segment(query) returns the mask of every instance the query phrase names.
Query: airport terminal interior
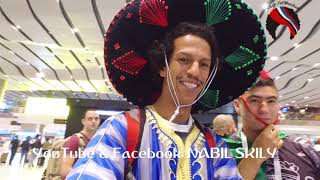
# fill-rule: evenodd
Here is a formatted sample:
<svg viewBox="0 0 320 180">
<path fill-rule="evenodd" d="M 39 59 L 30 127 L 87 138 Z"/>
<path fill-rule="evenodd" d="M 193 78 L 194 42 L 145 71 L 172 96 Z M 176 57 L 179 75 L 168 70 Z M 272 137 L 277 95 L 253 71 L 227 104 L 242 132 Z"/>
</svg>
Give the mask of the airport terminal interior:
<svg viewBox="0 0 320 180">
<path fill-rule="evenodd" d="M 35 155 L 31 148 L 23 157 L 19 147 L 11 165 L 9 161 L 11 153 L 11 142 L 15 137 L 21 143 L 30 137 L 31 144 L 39 140 L 41 146 L 67 137 L 81 130 L 81 116 L 86 109 L 96 109 L 102 121 L 115 114 L 132 109 L 135 106 L 115 90 L 109 78 L 105 67 L 104 56 L 104 35 L 114 17 L 129 0 L 0 0 L 0 150 L 0 172 L 2 180 L 25 179 L 42 179 L 49 158 L 42 158 Z M 279 113 L 279 129 L 289 135 L 296 136 L 299 141 L 312 145 L 316 150 L 320 151 L 320 27 L 319 0 L 245 0 L 260 19 L 265 31 L 268 51 L 264 68 L 270 75 L 274 81 L 279 91 L 279 102 L 281 107 Z M 221 107 L 193 115 L 204 126 L 213 128 L 212 121 L 214 117 L 220 114 L 228 114 L 233 117 L 237 125 L 237 129 L 241 129 L 242 123 L 238 117 L 231 102 Z M 298 24 L 294 30 L 285 25 L 279 24 L 272 28 L 266 23 L 272 11 L 281 6 L 293 10 Z"/>
</svg>

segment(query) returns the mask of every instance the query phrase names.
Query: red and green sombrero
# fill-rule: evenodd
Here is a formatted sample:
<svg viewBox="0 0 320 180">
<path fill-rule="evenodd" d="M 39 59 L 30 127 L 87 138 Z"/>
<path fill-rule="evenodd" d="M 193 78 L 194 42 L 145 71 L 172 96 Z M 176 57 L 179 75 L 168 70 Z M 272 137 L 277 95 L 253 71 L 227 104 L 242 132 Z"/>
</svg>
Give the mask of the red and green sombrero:
<svg viewBox="0 0 320 180">
<path fill-rule="evenodd" d="M 211 109 L 221 106 L 231 101 L 236 98 L 249 88 L 257 79 L 264 65 L 267 51 L 265 34 L 258 17 L 248 5 L 241 1 L 235 0 L 133 0 L 128 4 L 115 16 L 108 29 L 105 37 L 104 56 L 107 73 L 115 89 L 129 101 L 136 105 L 141 106 L 153 104 L 160 94 L 161 90 L 154 85 L 149 62 L 152 60 L 147 58 L 147 51 L 154 40 L 161 40 L 166 32 L 179 23 L 184 22 L 193 22 L 206 23 L 215 28 L 216 36 L 218 40 L 222 56 L 222 62 L 218 71 L 209 88 L 202 98 L 197 102 L 193 109 L 205 111 Z"/>
</svg>

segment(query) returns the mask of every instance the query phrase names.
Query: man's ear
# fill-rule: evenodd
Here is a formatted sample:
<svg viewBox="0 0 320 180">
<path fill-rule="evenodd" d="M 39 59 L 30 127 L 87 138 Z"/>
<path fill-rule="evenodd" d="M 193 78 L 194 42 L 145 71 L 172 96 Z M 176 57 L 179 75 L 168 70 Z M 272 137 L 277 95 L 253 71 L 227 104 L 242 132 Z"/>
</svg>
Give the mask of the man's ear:
<svg viewBox="0 0 320 180">
<path fill-rule="evenodd" d="M 233 104 L 236 112 L 237 112 L 238 115 L 240 115 L 240 103 L 239 98 L 234 100 L 234 104 Z"/>
<path fill-rule="evenodd" d="M 83 119 L 82 117 L 81 122 L 84 127 L 84 118 Z"/>
<path fill-rule="evenodd" d="M 163 68 L 161 68 L 159 72 L 160 77 L 164 78 L 165 77 L 167 76 L 166 68 L 167 69 L 166 67 Z"/>
</svg>

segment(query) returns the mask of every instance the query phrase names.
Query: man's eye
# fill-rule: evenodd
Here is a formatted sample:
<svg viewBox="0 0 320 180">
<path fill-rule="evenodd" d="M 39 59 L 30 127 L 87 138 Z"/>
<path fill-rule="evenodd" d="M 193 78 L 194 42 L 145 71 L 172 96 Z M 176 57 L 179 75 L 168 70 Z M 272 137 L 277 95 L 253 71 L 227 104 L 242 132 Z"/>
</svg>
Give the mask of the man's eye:
<svg viewBox="0 0 320 180">
<path fill-rule="evenodd" d="M 273 104 L 277 103 L 277 100 L 269 100 L 268 102 L 269 104 Z"/>
<path fill-rule="evenodd" d="M 256 99 L 252 99 L 248 102 L 253 103 L 257 103 L 260 102 Z"/>
<path fill-rule="evenodd" d="M 182 63 L 187 63 L 187 59 L 185 58 L 179 58 L 178 61 Z"/>
<path fill-rule="evenodd" d="M 209 68 L 210 66 L 210 65 L 206 63 L 202 63 L 201 66 L 203 68 Z"/>
</svg>

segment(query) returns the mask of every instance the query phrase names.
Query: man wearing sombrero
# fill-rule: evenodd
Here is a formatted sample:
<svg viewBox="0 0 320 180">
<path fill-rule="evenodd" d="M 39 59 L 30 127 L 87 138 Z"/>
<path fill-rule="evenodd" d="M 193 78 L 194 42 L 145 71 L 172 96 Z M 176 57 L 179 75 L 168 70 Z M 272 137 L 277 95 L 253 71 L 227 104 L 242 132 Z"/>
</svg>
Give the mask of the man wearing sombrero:
<svg viewBox="0 0 320 180">
<path fill-rule="evenodd" d="M 238 96 L 254 83 L 264 64 L 266 49 L 264 32 L 257 17 L 245 3 L 235 0 L 135 0 L 127 4 L 115 17 L 106 33 L 105 42 L 105 63 L 108 75 L 115 88 L 129 101 L 142 108 L 121 113 L 106 120 L 101 126 L 88 145 L 84 153 L 89 155 L 79 159 L 66 179 L 124 179 L 124 178 L 153 180 L 158 179 L 164 180 L 171 179 L 241 179 L 233 158 L 220 156 L 201 155 L 195 153 L 204 150 L 209 153 L 212 148 L 226 149 L 226 146 L 220 137 L 207 129 L 203 129 L 191 116 L 191 112 L 205 111 L 218 107 L 231 101 Z M 139 151 L 138 158 L 122 156 L 135 150 Z M 158 156 L 149 157 L 149 152 L 158 153 Z"/>
</svg>

